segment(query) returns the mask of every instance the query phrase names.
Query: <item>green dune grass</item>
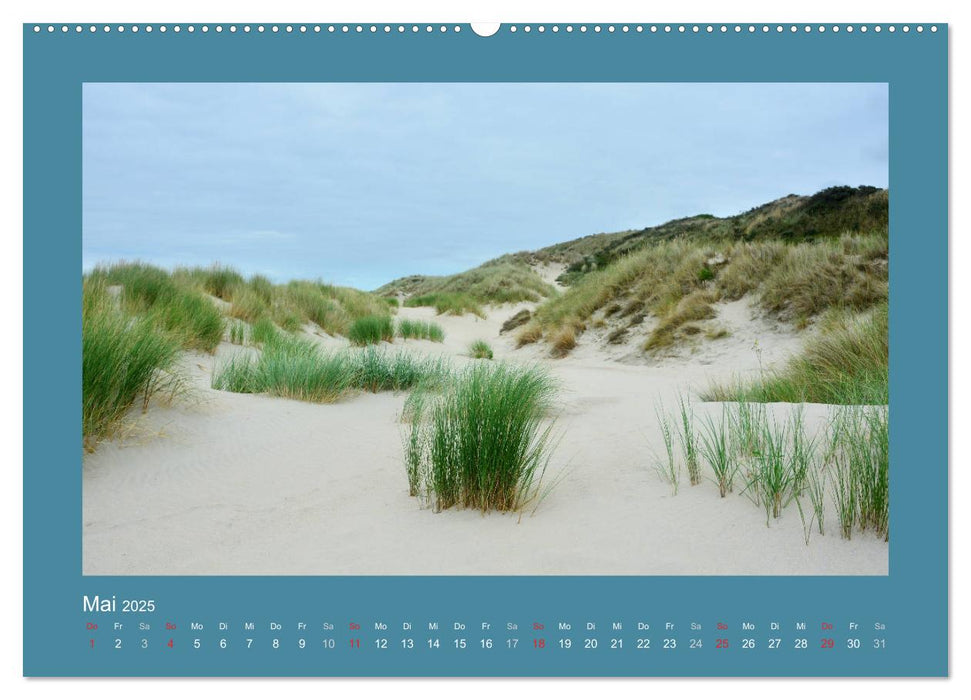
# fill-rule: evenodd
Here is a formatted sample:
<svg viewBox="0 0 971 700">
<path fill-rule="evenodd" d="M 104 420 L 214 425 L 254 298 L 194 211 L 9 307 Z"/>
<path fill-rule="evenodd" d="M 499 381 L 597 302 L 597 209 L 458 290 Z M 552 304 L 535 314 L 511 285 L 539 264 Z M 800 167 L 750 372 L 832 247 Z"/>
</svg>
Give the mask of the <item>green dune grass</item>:
<svg viewBox="0 0 971 700">
<path fill-rule="evenodd" d="M 189 290 L 178 289 L 172 295 L 158 301 L 147 314 L 147 318 L 151 319 L 178 339 L 183 348 L 209 352 L 213 352 L 223 337 L 226 324 L 224 318 L 209 300 Z"/>
<path fill-rule="evenodd" d="M 855 532 L 871 532 L 885 539 L 889 539 L 889 421 L 887 408 L 883 406 L 840 406 L 835 408 L 823 428 L 817 433 L 806 428 L 801 407 L 782 420 L 771 417 L 762 405 L 742 401 L 724 404 L 720 417 L 708 415 L 702 419 L 697 459 L 700 466 L 708 468 L 722 498 L 733 491 L 737 478 L 745 482 L 740 492 L 765 511 L 766 525 L 782 517 L 785 510 L 794 504 L 802 521 L 807 545 L 814 529 L 824 535 L 824 512 L 829 501 L 836 512 L 841 538 L 850 539 Z M 673 451 L 672 419 L 659 409 L 658 418 L 667 449 L 667 462 L 659 462 L 656 467 L 659 474 L 674 485 L 676 494 L 679 471 L 691 458 L 686 451 L 678 461 Z"/>
<path fill-rule="evenodd" d="M 352 343 L 360 346 L 376 344 L 382 342 L 392 342 L 394 334 L 394 328 L 392 320 L 389 316 L 365 316 L 355 320 L 350 326 L 347 336 Z"/>
<path fill-rule="evenodd" d="M 427 388 L 433 386 L 440 386 L 450 375 L 451 370 L 446 360 L 442 358 L 423 358 L 404 351 L 392 351 L 369 346 L 360 351 L 347 353 L 353 372 L 351 387 L 375 393 L 385 391 L 403 391 L 423 385 Z"/>
<path fill-rule="evenodd" d="M 214 370 L 211 382 L 211 388 L 239 393 L 260 393 L 317 403 L 332 403 L 355 391 L 381 392 L 408 390 L 422 383 L 439 385 L 450 372 L 447 362 L 440 358 L 421 358 L 406 352 L 368 346 L 361 349 L 334 351 L 323 350 L 311 340 L 298 338 L 279 332 L 266 340 L 258 357 L 241 354 L 219 364 Z"/>
<path fill-rule="evenodd" d="M 833 308 L 861 312 L 886 302 L 888 293 L 887 270 L 888 239 L 885 231 L 787 243 L 776 240 L 749 242 L 677 238 L 654 242 L 578 278 L 567 291 L 542 303 L 518 336 L 519 344 L 548 340 L 560 356 L 570 351 L 561 338 L 583 334 L 595 319 L 621 321 L 650 315 L 658 320 L 643 350 L 654 353 L 678 342 L 686 336 L 681 330 L 691 323 L 715 317 L 713 304 L 752 294 L 757 305 L 767 313 L 802 328 Z"/>
<path fill-rule="evenodd" d="M 395 333 L 400 337 L 405 338 L 430 340 L 434 342 L 443 342 L 445 335 L 444 331 L 438 324 L 421 320 L 403 319 L 399 319 L 396 324 Z"/>
<path fill-rule="evenodd" d="M 855 528 L 862 532 L 871 531 L 889 540 L 889 417 L 887 408 L 847 407 L 838 412 L 830 426 L 829 459 L 831 466 L 832 493 L 836 504 L 841 536 L 849 540 Z"/>
<path fill-rule="evenodd" d="M 850 405 L 869 404 L 886 405 L 889 399 L 888 306 L 882 304 L 861 317 L 845 312 L 837 312 L 824 321 L 819 335 L 807 344 L 803 352 L 795 357 L 780 371 L 766 373 L 756 381 L 747 383 L 739 382 L 713 386 L 702 395 L 708 401 L 731 401 L 738 400 L 763 402 L 820 403 Z"/>
<path fill-rule="evenodd" d="M 233 301 L 233 293 L 236 288 L 244 283 L 244 278 L 239 272 L 230 267 L 215 264 L 210 267 L 199 270 L 197 274 L 205 291 L 214 296 L 227 301 Z"/>
<path fill-rule="evenodd" d="M 131 318 L 116 307 L 106 290 L 104 279 L 84 280 L 82 295 L 82 432 L 86 446 L 90 449 L 98 439 L 110 436 L 124 415 L 139 398 L 147 402 L 156 391 L 176 388 L 176 378 L 164 374 L 173 367 L 179 347 L 178 341 L 158 327 L 150 318 Z"/>
<path fill-rule="evenodd" d="M 473 313 L 471 305 L 511 303 L 525 301 L 537 301 L 556 294 L 555 288 L 546 282 L 523 260 L 521 255 L 511 254 L 487 262 L 477 267 L 458 274 L 442 277 L 416 275 L 395 280 L 379 288 L 376 293 L 383 295 L 403 293 L 411 295 L 412 299 L 433 299 L 440 295 L 443 308 L 452 313 L 466 313 L 462 311 L 454 312 L 450 309 L 464 307 Z M 468 297 L 463 304 L 447 303 L 457 295 Z M 422 303 L 418 306 L 436 306 L 431 303 Z"/>
<path fill-rule="evenodd" d="M 272 321 L 266 318 L 262 318 L 254 323 L 251 328 L 250 335 L 250 341 L 254 344 L 263 344 L 273 341 L 279 336 L 281 332 Z"/>
<path fill-rule="evenodd" d="M 121 308 L 128 314 L 150 320 L 176 338 L 183 348 L 211 352 L 217 347 L 225 332 L 225 321 L 213 303 L 194 287 L 177 284 L 172 275 L 160 268 L 142 263 L 134 262 L 96 268 L 90 275 L 91 279 L 101 280 L 107 285 L 117 285 L 121 287 L 120 298 Z"/>
<path fill-rule="evenodd" d="M 545 371 L 534 367 L 523 368 L 477 363 L 455 375 L 439 398 L 423 395 L 412 404 L 411 431 L 406 441 L 405 452 L 410 491 L 433 501 L 437 510 L 453 506 L 502 511 L 522 509 L 535 498 L 552 451 L 551 424 L 546 418 L 555 396 L 556 385 Z"/>
<path fill-rule="evenodd" d="M 446 314 L 460 316 L 466 314 L 473 314 L 481 318 L 485 318 L 485 314 L 479 301 L 469 294 L 462 292 L 434 292 L 411 297 L 405 300 L 405 307 L 434 307 L 439 315 Z"/>
<path fill-rule="evenodd" d="M 271 308 L 271 301 L 267 301 L 266 297 L 247 285 L 240 285 L 233 289 L 232 301 L 228 314 L 232 317 L 251 323 L 268 316 Z"/>
<path fill-rule="evenodd" d="M 280 332 L 267 337 L 263 342 L 263 349 L 258 358 L 247 355 L 238 355 L 214 368 L 211 383 L 212 388 L 239 393 L 265 393 L 276 396 L 317 403 L 330 403 L 336 401 L 344 395 L 351 383 L 351 369 L 345 355 L 322 353 L 312 341 L 299 339 Z"/>
<path fill-rule="evenodd" d="M 470 356 L 476 359 L 493 359 L 494 354 L 492 349 L 486 341 L 479 339 L 470 344 L 469 351 Z"/>
</svg>

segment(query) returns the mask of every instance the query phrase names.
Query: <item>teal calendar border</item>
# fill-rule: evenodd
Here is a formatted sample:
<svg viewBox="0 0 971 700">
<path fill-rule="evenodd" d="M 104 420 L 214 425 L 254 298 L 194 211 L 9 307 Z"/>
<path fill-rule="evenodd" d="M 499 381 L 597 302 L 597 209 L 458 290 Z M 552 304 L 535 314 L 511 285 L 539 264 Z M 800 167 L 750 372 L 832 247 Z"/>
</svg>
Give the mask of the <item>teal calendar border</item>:
<svg viewBox="0 0 971 700">
<path fill-rule="evenodd" d="M 120 32 L 71 26 L 24 26 L 24 673 L 31 676 L 146 675 L 529 676 L 946 675 L 948 663 L 948 26 L 860 31 L 818 31 L 818 26 L 749 31 L 669 26 L 579 31 L 511 32 L 506 25 L 492 38 L 477 37 L 468 26 L 385 32 L 383 26 L 300 32 L 299 27 L 231 32 L 228 24 L 201 26 Z M 890 283 L 892 522 L 889 577 L 85 577 L 81 575 L 80 365 L 81 173 L 81 91 L 83 82 L 386 82 L 885 82 L 890 93 Z M 98 593 L 158 600 L 160 614 L 187 619 L 324 619 L 401 620 L 405 609 L 414 620 L 533 620 L 688 619 L 762 622 L 777 618 L 885 620 L 889 627 L 886 653 L 802 657 L 759 650 L 746 655 L 529 655 L 486 656 L 446 650 L 437 655 L 372 654 L 302 657 L 257 649 L 250 656 L 174 653 L 169 656 L 91 654 L 85 647 L 81 595 Z M 471 614 L 467 600 L 485 601 Z"/>
</svg>

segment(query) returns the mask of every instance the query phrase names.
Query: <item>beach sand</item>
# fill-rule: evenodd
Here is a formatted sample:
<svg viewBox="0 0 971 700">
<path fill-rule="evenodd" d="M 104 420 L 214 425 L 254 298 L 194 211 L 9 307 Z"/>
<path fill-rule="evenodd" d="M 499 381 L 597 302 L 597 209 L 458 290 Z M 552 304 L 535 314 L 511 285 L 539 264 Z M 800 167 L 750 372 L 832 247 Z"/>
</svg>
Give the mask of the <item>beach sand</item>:
<svg viewBox="0 0 971 700">
<path fill-rule="evenodd" d="M 498 334 L 502 322 L 530 303 L 487 308 L 488 318 L 438 316 L 429 308 L 401 308 L 399 316 L 435 320 L 446 332 L 445 343 L 397 340 L 394 345 L 467 363 L 467 345 L 480 337 L 491 344 L 498 360 L 546 363 L 562 385 L 556 430 L 559 440 L 544 479 L 547 492 L 535 507 L 514 515 L 454 509 L 435 514 L 409 495 L 401 446 L 407 427 L 398 422 L 406 394 L 359 394 L 328 406 L 209 389 L 213 364 L 245 349 L 223 342 L 215 356 L 186 353 L 181 361 L 192 387 L 189 397 L 133 412 L 131 425 L 122 438 L 101 443 L 83 462 L 83 573 L 89 575 L 344 575 L 367 574 L 442 575 L 887 575 L 889 545 L 875 535 L 855 533 L 851 541 L 839 538 L 834 512 L 827 512 L 825 536 L 813 531 L 808 545 L 795 503 L 767 527 L 765 511 L 737 492 L 723 499 L 710 479 L 691 487 L 685 473 L 676 496 L 654 469 L 664 450 L 655 408 L 660 403 L 673 414 L 680 394 L 688 397 L 699 414 L 722 410 L 721 404 L 699 404 L 698 393 L 713 381 L 754 375 L 780 363 L 800 349 L 805 336 L 758 316 L 744 300 L 720 305 L 718 322 L 731 333 L 657 361 L 635 351 L 638 335 L 625 345 L 605 346 L 603 330 L 586 332 L 569 358 L 551 361 L 542 345 L 515 349 L 512 334 Z M 819 428 L 829 415 L 830 406 L 807 405 L 804 410 L 808 429 Z M 331 348 L 346 343 L 309 327 L 311 336 Z M 781 419 L 793 408 L 774 404 L 768 410 Z"/>
</svg>

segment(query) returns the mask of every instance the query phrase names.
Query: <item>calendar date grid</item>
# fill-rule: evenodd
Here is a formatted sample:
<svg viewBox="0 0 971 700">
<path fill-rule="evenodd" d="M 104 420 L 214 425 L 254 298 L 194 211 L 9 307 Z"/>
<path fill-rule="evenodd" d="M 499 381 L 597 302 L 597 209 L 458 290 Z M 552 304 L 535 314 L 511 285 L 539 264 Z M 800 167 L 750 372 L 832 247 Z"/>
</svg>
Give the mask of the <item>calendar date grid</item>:
<svg viewBox="0 0 971 700">
<path fill-rule="evenodd" d="M 341 621 L 169 620 L 102 620 L 85 621 L 86 645 L 91 651 L 134 651 L 245 652 L 259 649 L 296 652 L 399 653 L 588 653 L 743 653 L 758 650 L 796 653 L 881 651 L 887 649 L 887 625 L 881 621 L 843 621 L 813 620 L 754 622 L 596 621 L 500 621 L 424 621 L 345 620 Z"/>
</svg>

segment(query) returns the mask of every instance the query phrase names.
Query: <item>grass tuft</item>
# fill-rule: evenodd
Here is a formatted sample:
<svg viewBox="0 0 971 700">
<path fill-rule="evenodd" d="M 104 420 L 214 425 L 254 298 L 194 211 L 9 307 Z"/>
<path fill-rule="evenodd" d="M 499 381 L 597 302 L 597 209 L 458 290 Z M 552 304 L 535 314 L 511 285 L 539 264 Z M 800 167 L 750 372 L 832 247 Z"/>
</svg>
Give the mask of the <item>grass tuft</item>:
<svg viewBox="0 0 971 700">
<path fill-rule="evenodd" d="M 765 402 L 818 403 L 849 405 L 871 404 L 884 405 L 888 403 L 889 372 L 888 317 L 886 304 L 882 304 L 862 317 L 840 312 L 830 317 L 817 337 L 808 342 L 803 353 L 792 359 L 782 371 L 767 373 L 752 384 L 715 385 L 705 393 L 704 399 L 711 401 L 735 400 Z"/>
<path fill-rule="evenodd" d="M 827 472 L 823 470 L 818 469 L 810 471 L 807 489 L 812 507 L 812 515 L 807 528 L 807 542 L 809 538 L 809 531 L 814 523 L 816 524 L 820 535 L 824 534 L 825 499 L 827 480 Z"/>
<path fill-rule="evenodd" d="M 492 360 L 494 355 L 492 349 L 486 341 L 480 339 L 473 342 L 469 348 L 469 353 L 472 358 Z"/>
<path fill-rule="evenodd" d="M 711 304 L 721 299 L 733 300 L 751 293 L 760 307 L 772 315 L 803 327 L 832 308 L 861 312 L 887 301 L 887 232 L 831 236 L 817 240 L 806 238 L 788 243 L 778 240 L 740 241 L 727 229 L 719 236 L 646 241 L 643 246 L 627 254 L 619 253 L 568 275 L 573 283 L 563 294 L 551 296 L 532 314 L 547 340 L 568 325 L 579 331 L 601 310 L 603 318 L 650 314 L 659 321 L 644 346 L 645 351 L 655 351 L 683 341 L 689 334 L 687 324 L 715 317 Z"/>
<path fill-rule="evenodd" d="M 517 349 L 526 345 L 535 343 L 542 339 L 543 335 L 543 330 L 541 325 L 537 323 L 531 322 L 521 329 L 516 337 Z"/>
<path fill-rule="evenodd" d="M 333 403 L 340 399 L 351 385 L 352 370 L 345 355 L 339 353 L 331 354 L 321 353 L 312 341 L 282 335 L 264 345 L 258 368 L 258 382 L 264 386 L 264 391 L 276 396 L 317 403 Z"/>
<path fill-rule="evenodd" d="M 250 286 L 239 286 L 234 289 L 232 303 L 229 310 L 229 315 L 235 318 L 252 323 L 264 317 L 269 313 L 270 303 L 265 296 Z"/>
<path fill-rule="evenodd" d="M 838 407 L 819 439 L 806 430 L 801 405 L 781 421 L 769 417 L 764 406 L 741 402 L 733 406 L 723 406 L 720 419 L 709 415 L 703 420 L 699 438 L 699 453 L 711 468 L 721 497 L 732 491 L 735 477 L 740 474 L 746 481 L 741 493 L 765 510 L 767 525 L 781 517 L 785 508 L 795 501 L 802 521 L 807 545 L 814 525 L 823 535 L 827 494 L 834 506 L 841 536 L 849 540 L 855 531 L 869 531 L 889 540 L 889 433 L 887 408 L 868 406 Z M 659 462 L 654 466 L 659 474 L 673 485 L 676 494 L 681 467 L 691 459 L 683 448 L 680 462 L 675 459 L 671 423 L 662 409 L 656 412 L 667 452 L 667 463 Z M 804 509 L 802 500 L 807 494 L 811 510 Z"/>
<path fill-rule="evenodd" d="M 225 321 L 211 301 L 190 290 L 177 289 L 173 293 L 162 298 L 148 312 L 147 317 L 180 341 L 181 347 L 212 353 L 224 337 Z"/>
<path fill-rule="evenodd" d="M 544 297 L 555 296 L 556 289 L 547 283 L 525 262 L 514 254 L 485 263 L 478 267 L 459 274 L 443 277 L 412 276 L 396 280 L 380 288 L 376 293 L 383 295 L 404 293 L 419 298 L 437 294 L 465 294 L 479 304 L 497 304 L 527 301 L 537 302 Z M 435 305 L 424 303 L 418 305 Z"/>
<path fill-rule="evenodd" d="M 686 335 L 694 334 L 687 330 L 690 322 L 710 319 L 715 317 L 716 313 L 711 305 L 717 298 L 710 290 L 700 290 L 692 293 L 680 300 L 674 308 L 659 321 L 644 344 L 644 351 L 656 351 L 673 345 L 679 338 L 678 331 L 683 330 Z"/>
<path fill-rule="evenodd" d="M 232 301 L 232 293 L 235 287 L 244 284 L 244 279 L 242 275 L 232 268 L 216 264 L 201 271 L 202 284 L 205 290 L 210 294 L 226 301 Z"/>
<path fill-rule="evenodd" d="M 694 416 L 684 397 L 679 397 L 680 423 L 679 439 L 685 464 L 687 468 L 690 485 L 695 486 L 701 483 L 701 477 L 698 456 L 698 437 L 694 427 Z"/>
<path fill-rule="evenodd" d="M 311 282 L 301 281 L 292 281 L 287 285 L 285 295 L 285 308 L 298 311 L 302 320 L 306 320 L 315 324 L 328 333 L 334 335 L 347 333 L 352 319 L 351 315 L 346 311 L 336 299 L 326 294 L 320 285 Z"/>
<path fill-rule="evenodd" d="M 411 491 L 434 501 L 436 511 L 455 506 L 499 511 L 520 510 L 535 498 L 552 451 L 551 426 L 545 419 L 555 395 L 555 384 L 548 374 L 538 368 L 520 368 L 499 364 L 478 363 L 468 367 L 455 377 L 441 397 L 434 401 L 419 401 L 412 408 L 411 432 L 406 443 L 406 463 Z"/>
<path fill-rule="evenodd" d="M 254 359 L 247 355 L 236 356 L 214 369 L 211 386 L 215 389 L 244 393 L 267 393 L 271 395 L 318 403 L 331 403 L 342 397 L 351 383 L 352 370 L 345 356 L 338 354 L 329 355 L 320 352 L 312 341 L 304 340 L 280 333 L 265 340 L 263 350 L 258 359 Z"/>
<path fill-rule="evenodd" d="M 258 369 L 258 359 L 248 354 L 239 353 L 216 367 L 212 375 L 211 386 L 214 389 L 236 393 L 260 393 L 267 390 Z"/>
<path fill-rule="evenodd" d="M 438 383 L 448 376 L 450 370 L 443 359 L 420 359 L 409 353 L 400 351 L 395 353 L 378 349 L 374 346 L 368 346 L 362 350 L 348 354 L 353 373 L 350 383 L 351 387 L 375 393 L 382 391 L 404 391 L 428 382 Z"/>
<path fill-rule="evenodd" d="M 855 525 L 862 531 L 870 530 L 889 539 L 889 445 L 888 412 L 885 407 L 847 407 L 837 413 L 831 427 L 831 444 L 829 458 L 833 475 L 832 490 L 842 537 L 850 539 Z"/>
<path fill-rule="evenodd" d="M 718 423 L 709 414 L 702 423 L 700 434 L 699 451 L 712 470 L 722 498 L 734 490 L 734 479 L 737 467 L 731 436 L 730 421 L 724 406 Z"/>
<path fill-rule="evenodd" d="M 506 320 L 502 325 L 499 332 L 502 334 L 516 329 L 524 325 L 530 321 L 532 314 L 530 310 L 526 309 L 523 309 L 518 312 Z"/>
<path fill-rule="evenodd" d="M 665 448 L 666 461 L 656 460 L 655 469 L 660 477 L 671 485 L 673 494 L 677 494 L 680 482 L 680 465 L 675 458 L 673 439 L 673 431 L 667 415 L 662 406 L 657 406 L 656 413 Z"/>
<path fill-rule="evenodd" d="M 82 432 L 87 448 L 91 450 L 98 439 L 109 436 L 123 416 L 139 397 L 146 404 L 155 392 L 175 386 L 174 379 L 166 375 L 174 365 L 179 346 L 177 340 L 160 329 L 152 320 L 145 318 L 131 318 L 116 308 L 108 293 L 103 279 L 88 279 L 84 280 L 82 292 Z"/>
<path fill-rule="evenodd" d="M 176 286 L 167 272 L 160 268 L 139 262 L 122 262 L 115 265 L 97 268 L 91 275 L 92 279 L 103 278 L 108 285 L 116 285 L 121 287 L 122 306 L 129 313 L 141 313 L 149 309 L 157 302 L 174 293 Z"/>
<path fill-rule="evenodd" d="M 274 294 L 274 285 L 267 277 L 260 275 L 252 275 L 248 283 L 248 287 L 258 298 L 262 300 L 264 304 L 269 305 L 273 302 Z"/>
<path fill-rule="evenodd" d="M 404 319 L 398 319 L 396 326 L 396 333 L 399 337 L 406 338 L 430 340 L 434 342 L 443 342 L 445 335 L 444 330 L 437 324 L 430 322 L 420 320 Z"/>
<path fill-rule="evenodd" d="M 246 324 L 239 321 L 236 321 L 229 326 L 230 343 L 238 345 L 244 345 L 246 341 L 247 331 Z"/>
<path fill-rule="evenodd" d="M 484 319 L 485 315 L 479 302 L 470 294 L 461 292 L 435 292 L 409 297 L 403 304 L 407 307 L 434 307 L 439 315 L 446 314 L 459 316 L 470 313 Z"/>
<path fill-rule="evenodd" d="M 121 287 L 121 307 L 126 314 L 147 319 L 179 341 L 183 348 L 212 352 L 223 337 L 225 324 L 221 314 L 212 302 L 191 286 L 177 284 L 169 273 L 159 268 L 139 262 L 124 263 L 98 268 L 90 276 L 91 280 L 108 285 L 117 285 Z"/>
<path fill-rule="evenodd" d="M 564 326 L 557 331 L 550 339 L 550 354 L 552 357 L 559 358 L 565 357 L 577 344 L 576 329 L 572 326 Z"/>
<path fill-rule="evenodd" d="M 243 393 L 260 393 L 318 403 L 333 403 L 354 390 L 374 392 L 407 390 L 422 384 L 437 387 L 451 372 L 443 359 L 421 359 L 404 352 L 395 353 L 369 346 L 362 349 L 337 352 L 325 352 L 312 341 L 277 332 L 264 341 L 262 353 L 258 357 L 239 355 L 216 367 L 211 381 L 214 389 Z"/>
<path fill-rule="evenodd" d="M 388 316 L 366 316 L 357 319 L 352 323 L 348 332 L 348 338 L 353 344 L 361 346 L 376 344 L 382 342 L 389 342 L 393 341 L 394 329 L 392 319 Z"/>
<path fill-rule="evenodd" d="M 275 326 L 273 322 L 266 318 L 257 321 L 252 325 L 250 333 L 250 341 L 254 344 L 263 344 L 275 341 L 280 334 L 279 329 Z"/>
</svg>

